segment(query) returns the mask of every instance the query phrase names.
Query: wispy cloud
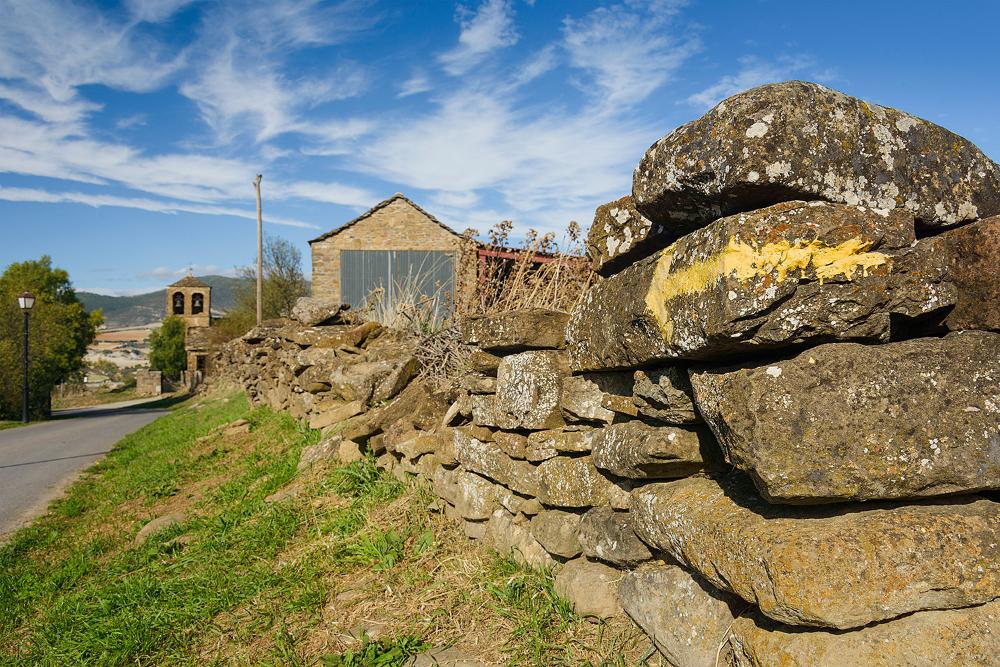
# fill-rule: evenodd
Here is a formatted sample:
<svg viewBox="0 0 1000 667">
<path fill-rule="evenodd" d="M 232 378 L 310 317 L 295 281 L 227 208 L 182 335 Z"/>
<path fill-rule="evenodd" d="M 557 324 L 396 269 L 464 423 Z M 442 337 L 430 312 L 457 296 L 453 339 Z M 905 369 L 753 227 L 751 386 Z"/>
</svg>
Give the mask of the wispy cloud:
<svg viewBox="0 0 1000 667">
<path fill-rule="evenodd" d="M 162 266 L 156 267 L 148 271 L 140 273 L 137 277 L 145 279 L 155 279 L 161 281 L 180 279 L 189 274 L 198 276 L 213 275 L 220 275 L 230 277 L 235 277 L 238 273 L 237 269 L 233 267 L 224 268 L 214 264 L 192 264 L 187 266 L 176 268 Z"/>
<path fill-rule="evenodd" d="M 399 92 L 396 96 L 401 98 L 429 91 L 433 88 L 429 79 L 425 72 L 418 70 L 413 73 L 411 77 L 402 83 L 399 87 Z"/>
<path fill-rule="evenodd" d="M 487 55 L 496 50 L 516 44 L 519 38 L 514 22 L 513 8 L 508 0 L 486 0 L 474 11 L 462 6 L 457 17 L 461 27 L 458 43 L 454 48 L 440 55 L 438 59 L 446 72 L 454 76 L 462 75 L 481 62 Z"/>
<path fill-rule="evenodd" d="M 256 210 L 208 205 L 198 205 L 181 202 L 169 202 L 158 200 L 76 192 L 55 192 L 33 188 L 16 188 L 0 186 L 0 200 L 22 202 L 53 203 L 71 203 L 82 204 L 93 207 L 121 207 L 168 214 L 185 213 L 239 218 L 256 221 Z M 317 225 L 285 217 L 278 217 L 267 215 L 266 221 L 273 224 L 310 229 L 320 229 Z"/>
<path fill-rule="evenodd" d="M 763 60 L 755 56 L 746 56 L 739 59 L 740 68 L 736 73 L 724 76 L 712 85 L 688 97 L 686 101 L 693 105 L 704 108 L 713 106 L 725 98 L 742 91 L 767 83 L 778 82 L 809 72 L 812 79 L 823 82 L 828 81 L 836 76 L 834 70 L 828 69 L 813 71 L 818 66 L 810 56 L 799 54 L 781 56 L 772 61 Z"/>
<path fill-rule="evenodd" d="M 587 72 L 592 79 L 580 85 L 589 90 L 608 108 L 631 105 L 642 101 L 669 80 L 686 60 L 700 49 L 700 42 L 693 30 L 675 35 L 669 28 L 683 2 L 628 2 L 623 4 L 600 7 L 581 19 L 566 18 L 563 26 L 564 46 L 573 65 Z"/>
</svg>

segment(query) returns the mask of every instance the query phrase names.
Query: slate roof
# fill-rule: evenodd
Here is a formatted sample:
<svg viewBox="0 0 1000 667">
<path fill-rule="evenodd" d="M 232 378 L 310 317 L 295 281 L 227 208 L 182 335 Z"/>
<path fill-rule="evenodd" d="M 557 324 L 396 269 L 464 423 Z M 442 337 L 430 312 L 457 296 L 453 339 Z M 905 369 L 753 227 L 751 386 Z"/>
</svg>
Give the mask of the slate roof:
<svg viewBox="0 0 1000 667">
<path fill-rule="evenodd" d="M 353 219 L 341 226 L 309 241 L 310 244 L 324 240 L 336 235 L 397 200 L 403 200 L 418 211 L 424 215 L 430 220 L 454 236 L 459 237 L 460 235 L 401 193 L 395 193 L 390 197 L 380 202 L 364 213 Z"/>
</svg>

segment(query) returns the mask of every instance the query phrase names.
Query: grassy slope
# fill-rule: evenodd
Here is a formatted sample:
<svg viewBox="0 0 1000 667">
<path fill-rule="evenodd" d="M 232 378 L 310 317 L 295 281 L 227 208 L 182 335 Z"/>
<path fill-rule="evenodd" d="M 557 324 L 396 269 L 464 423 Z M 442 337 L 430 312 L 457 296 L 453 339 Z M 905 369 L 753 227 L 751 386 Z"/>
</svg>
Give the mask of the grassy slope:
<svg viewBox="0 0 1000 667">
<path fill-rule="evenodd" d="M 44 517 L 18 533 L 0 552 L 0 664 L 258 664 L 395 665 L 415 649 L 459 643 L 474 656 L 516 664 L 635 664 L 649 645 L 629 623 L 594 624 L 577 619 L 553 592 L 551 574 L 521 567 L 464 538 L 453 524 L 431 510 L 433 499 L 427 488 L 386 477 L 368 461 L 341 468 L 321 466 L 296 477 L 300 449 L 317 441 L 319 433 L 303 429 L 288 417 L 265 409 L 250 411 L 242 394 L 189 400 L 172 413 L 122 440 L 105 459 L 90 469 Z M 149 519 L 181 510 L 187 518 L 137 546 L 134 535 Z M 251 434 L 227 435 L 212 428 L 243 416 L 252 420 Z M 284 499 L 266 503 L 265 498 L 281 488 Z M 358 641 L 361 627 L 380 638 Z"/>
</svg>

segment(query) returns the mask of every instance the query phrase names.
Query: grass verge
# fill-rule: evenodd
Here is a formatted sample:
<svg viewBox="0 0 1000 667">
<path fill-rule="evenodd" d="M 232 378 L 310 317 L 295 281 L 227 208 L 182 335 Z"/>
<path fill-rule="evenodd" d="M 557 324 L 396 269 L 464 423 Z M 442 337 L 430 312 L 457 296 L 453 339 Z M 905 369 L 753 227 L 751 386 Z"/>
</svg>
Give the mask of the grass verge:
<svg viewBox="0 0 1000 667">
<path fill-rule="evenodd" d="M 0 552 L 0 664 L 149 664 L 398 665 L 423 648 L 457 645 L 470 657 L 516 665 L 639 665 L 649 643 L 629 622 L 596 624 L 578 619 L 552 591 L 552 574 L 518 565 L 463 537 L 458 528 L 431 509 L 435 501 L 427 488 L 389 478 L 367 460 L 344 467 L 318 465 L 302 474 L 295 473 L 300 451 L 320 437 L 285 415 L 265 409 L 250 410 L 242 394 L 218 395 L 188 400 L 154 423 L 123 439 L 106 458 L 91 468 L 37 521 L 18 532 Z M 152 519 L 167 516 L 175 519 L 145 540 L 136 540 L 137 532 Z M 229 433 L 217 427 L 239 418 L 250 419 L 250 433 Z"/>
</svg>

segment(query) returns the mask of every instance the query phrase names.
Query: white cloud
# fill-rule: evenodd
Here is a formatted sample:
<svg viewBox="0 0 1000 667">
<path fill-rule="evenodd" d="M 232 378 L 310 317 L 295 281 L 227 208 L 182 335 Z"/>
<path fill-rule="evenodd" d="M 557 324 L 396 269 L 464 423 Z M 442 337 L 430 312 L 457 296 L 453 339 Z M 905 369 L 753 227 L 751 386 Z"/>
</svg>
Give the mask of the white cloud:
<svg viewBox="0 0 1000 667">
<path fill-rule="evenodd" d="M 164 266 L 156 267 L 148 271 L 140 273 L 137 277 L 146 279 L 146 277 L 163 281 L 180 279 L 189 274 L 197 276 L 214 275 L 220 275 L 230 277 L 234 277 L 238 275 L 238 271 L 234 267 L 224 268 L 214 264 L 191 264 L 187 266 L 176 268 L 172 268 Z"/>
<path fill-rule="evenodd" d="M 268 190 L 270 195 L 278 199 L 298 199 L 356 207 L 370 207 L 378 201 L 378 197 L 366 189 L 333 182 L 296 181 L 284 184 L 279 183 Z"/>
<path fill-rule="evenodd" d="M 461 29 L 457 46 L 437 57 L 447 73 L 456 76 L 464 74 L 477 65 L 491 52 L 517 43 L 519 36 L 514 25 L 513 8 L 508 0 L 485 0 L 476 12 L 464 8 L 460 10 L 458 17 Z"/>
<path fill-rule="evenodd" d="M 669 80 L 686 60 L 701 47 L 695 34 L 673 36 L 669 25 L 682 2 L 627 3 L 598 8 L 581 19 L 565 18 L 563 27 L 564 45 L 572 64 L 590 74 L 593 82 L 580 86 L 593 93 L 607 109 L 631 105 L 643 100 Z"/>
<path fill-rule="evenodd" d="M 127 0 L 126 5 L 134 21 L 141 22 L 157 23 L 169 18 L 185 6 L 192 4 L 196 0 Z"/>
<path fill-rule="evenodd" d="M 22 202 L 51 203 L 73 203 L 96 207 L 106 206 L 128 208 L 168 214 L 187 213 L 241 218 L 256 221 L 256 209 L 242 209 L 230 207 L 209 205 L 197 205 L 181 202 L 168 202 L 150 199 L 121 197 L 110 195 L 98 195 L 76 192 L 54 192 L 33 188 L 16 188 L 0 186 L 0 200 Z M 289 218 L 264 215 L 264 222 L 287 226 L 312 229 L 320 229 L 317 225 Z"/>
<path fill-rule="evenodd" d="M 428 77 L 424 72 L 417 69 L 409 79 L 400 84 L 397 96 L 401 98 L 429 91 L 433 88 Z"/>
<path fill-rule="evenodd" d="M 737 73 L 724 76 L 714 84 L 688 97 L 686 102 L 704 108 L 713 106 L 725 98 L 748 89 L 768 83 L 783 81 L 815 66 L 814 60 L 806 56 L 798 55 L 796 56 L 783 56 L 772 62 L 763 61 L 754 56 L 747 56 L 739 59 L 740 68 Z M 833 76 L 833 70 L 823 70 L 817 79 L 826 80 Z"/>
</svg>

